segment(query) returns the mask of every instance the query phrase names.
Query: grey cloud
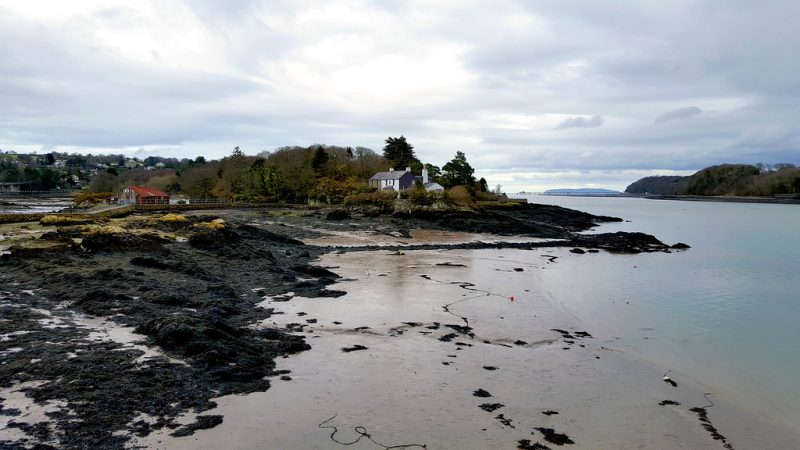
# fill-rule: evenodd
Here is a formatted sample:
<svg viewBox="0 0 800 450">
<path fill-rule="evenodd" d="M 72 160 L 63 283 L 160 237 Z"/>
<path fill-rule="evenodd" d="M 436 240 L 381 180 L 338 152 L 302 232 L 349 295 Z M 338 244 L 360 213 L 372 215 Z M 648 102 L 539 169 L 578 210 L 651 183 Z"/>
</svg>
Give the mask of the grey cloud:
<svg viewBox="0 0 800 450">
<path fill-rule="evenodd" d="M 594 128 L 602 126 L 605 120 L 602 116 L 595 115 L 590 118 L 580 117 L 581 116 L 574 117 L 570 117 L 565 120 L 555 127 L 555 129 L 580 128 Z"/>
<path fill-rule="evenodd" d="M 327 22 L 317 34 L 267 27 L 261 20 L 265 15 L 289 26 L 307 8 L 336 2 L 244 1 L 223 7 L 210 0 L 185 1 L 221 56 L 224 65 L 208 71 L 142 66 L 98 46 L 91 20 L 78 20 L 55 25 L 25 21 L 0 8 L 0 134 L 0 147 L 65 145 L 88 148 L 144 148 L 153 154 L 220 157 L 237 144 L 250 153 L 283 145 L 322 143 L 365 146 L 380 150 L 386 135 L 406 134 L 424 160 L 441 165 L 462 149 L 478 169 L 530 171 L 592 170 L 589 175 L 605 183 L 598 171 L 674 169 L 692 170 L 724 162 L 800 162 L 800 141 L 795 120 L 800 114 L 800 66 L 793 43 L 800 40 L 794 18 L 800 15 L 800 1 L 757 2 L 700 0 L 674 5 L 639 2 L 610 9 L 592 0 L 531 2 L 511 1 L 485 7 L 401 2 L 363 4 L 404 24 L 407 35 L 363 36 L 386 44 L 385 52 L 401 54 L 442 43 L 464 46 L 462 62 L 472 81 L 461 93 L 436 104 L 419 97 L 413 106 L 388 104 L 377 110 L 351 110 L 329 101 L 337 92 L 301 95 L 274 81 L 264 67 L 273 67 L 323 38 L 372 32 Z M 526 124 L 525 120 L 555 114 L 568 118 L 553 130 Z M 140 20 L 121 9 L 99 12 L 97 20 L 128 22 Z M 531 13 L 533 24 L 514 27 L 506 19 Z M 701 115 L 703 120 L 683 120 L 680 127 L 651 125 Z M 312 66 L 308 67 L 322 78 L 330 76 L 324 65 Z M 706 113 L 695 106 L 664 112 L 673 104 L 702 105 Z M 602 116 L 581 116 L 584 111 L 602 111 Z M 590 133 L 566 131 L 594 127 Z"/>
<path fill-rule="evenodd" d="M 689 107 L 685 107 L 669 111 L 662 114 L 657 117 L 653 122 L 657 124 L 675 120 L 687 119 L 701 114 L 703 112 L 699 107 L 693 106 Z"/>
</svg>

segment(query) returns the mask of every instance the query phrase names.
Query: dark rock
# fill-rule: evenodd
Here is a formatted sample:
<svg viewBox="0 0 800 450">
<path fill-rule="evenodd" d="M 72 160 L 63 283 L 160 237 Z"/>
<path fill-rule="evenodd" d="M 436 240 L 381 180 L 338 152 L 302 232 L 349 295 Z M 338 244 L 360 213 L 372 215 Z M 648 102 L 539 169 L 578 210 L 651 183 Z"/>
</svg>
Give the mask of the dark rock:
<svg viewBox="0 0 800 450">
<path fill-rule="evenodd" d="M 305 264 L 306 265 L 296 265 L 291 267 L 291 270 L 306 275 L 319 278 L 340 278 L 337 274 L 327 269 L 322 267 Z"/>
<path fill-rule="evenodd" d="M 504 405 L 500 403 L 485 403 L 478 406 L 485 411 L 490 413 L 505 406 L 506 405 Z"/>
<path fill-rule="evenodd" d="M 550 448 L 538 442 L 532 443 L 529 439 L 518 440 L 518 444 L 517 448 L 523 450 L 551 450 Z"/>
<path fill-rule="evenodd" d="M 95 233 L 84 236 L 80 246 L 91 252 L 109 252 L 153 250 L 159 250 L 168 240 L 157 235 L 152 234 L 112 233 Z"/>
<path fill-rule="evenodd" d="M 481 388 L 480 388 L 473 392 L 473 396 L 485 398 L 491 397 L 491 394 L 487 391 Z"/>
<path fill-rule="evenodd" d="M 349 212 L 345 210 L 341 209 L 335 209 L 335 210 L 328 212 L 325 217 L 326 220 L 335 220 L 335 221 L 348 219 L 352 217 Z"/>
<path fill-rule="evenodd" d="M 450 342 L 457 337 L 458 337 L 458 334 L 454 333 L 449 333 L 438 338 L 438 340 L 442 341 L 443 342 Z"/>
<path fill-rule="evenodd" d="M 341 348 L 342 351 L 346 353 L 368 349 L 368 347 L 361 345 L 357 344 L 351 347 L 347 347 Z"/>
<path fill-rule="evenodd" d="M 198 227 L 188 236 L 188 243 L 193 247 L 198 249 L 213 250 L 221 250 L 230 245 L 238 242 L 240 239 L 239 235 L 227 228 L 218 229 Z"/>
<path fill-rule="evenodd" d="M 503 414 L 499 414 L 499 415 L 495 417 L 498 421 L 500 421 L 503 425 L 512 428 L 516 428 L 512 425 L 512 421 L 510 418 L 506 418 Z"/>
<path fill-rule="evenodd" d="M 223 415 L 202 415 L 196 417 L 196 421 L 191 424 L 183 426 L 171 434 L 172 436 L 179 437 L 183 437 L 191 435 L 197 430 L 213 428 L 223 422 Z"/>
<path fill-rule="evenodd" d="M 551 428 L 537 427 L 535 429 L 542 433 L 546 441 L 557 445 L 574 444 L 575 442 L 570 439 L 567 435 L 555 432 L 555 430 Z"/>
<path fill-rule="evenodd" d="M 583 254 L 587 253 L 582 249 L 578 248 L 574 248 L 570 249 L 570 252 L 576 254 Z"/>
<path fill-rule="evenodd" d="M 467 267 L 466 265 L 457 263 L 449 262 L 446 262 L 442 263 L 436 263 L 436 266 L 449 267 Z"/>
</svg>

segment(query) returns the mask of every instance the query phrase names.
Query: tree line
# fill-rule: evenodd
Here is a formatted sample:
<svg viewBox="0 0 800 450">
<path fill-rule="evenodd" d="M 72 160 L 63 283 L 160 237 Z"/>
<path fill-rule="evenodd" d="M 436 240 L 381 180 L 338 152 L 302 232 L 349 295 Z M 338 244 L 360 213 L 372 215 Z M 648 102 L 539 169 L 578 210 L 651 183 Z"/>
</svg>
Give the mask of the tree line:
<svg viewBox="0 0 800 450">
<path fill-rule="evenodd" d="M 160 189 L 172 194 L 181 194 L 191 198 L 228 198 L 240 201 L 271 202 L 305 202 L 310 199 L 331 203 L 341 203 L 348 196 L 374 191 L 367 180 L 375 174 L 389 169 L 404 170 L 409 167 L 415 175 L 421 175 L 422 169 L 427 168 L 430 179 L 446 188 L 462 185 L 468 186 L 470 190 L 488 191 L 486 180 L 475 181 L 474 171 L 463 152 L 457 152 L 454 158 L 441 167 L 422 163 L 415 154 L 414 148 L 404 136 L 386 138 L 382 154 L 365 147 L 346 147 L 317 144 L 306 147 L 287 146 L 249 156 L 238 147 L 234 148 L 230 155 L 219 160 L 208 161 L 202 156 L 186 162 L 179 167 L 152 170 L 136 169 L 124 171 L 111 167 L 93 177 L 88 190 L 95 192 L 116 192 L 128 185 L 145 185 Z"/>
</svg>

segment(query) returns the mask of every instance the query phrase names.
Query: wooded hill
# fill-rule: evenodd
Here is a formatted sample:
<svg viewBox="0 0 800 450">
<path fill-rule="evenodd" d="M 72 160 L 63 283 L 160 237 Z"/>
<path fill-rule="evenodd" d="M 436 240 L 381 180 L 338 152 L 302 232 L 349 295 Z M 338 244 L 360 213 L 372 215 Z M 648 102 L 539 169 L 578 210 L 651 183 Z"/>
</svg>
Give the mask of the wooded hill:
<svg viewBox="0 0 800 450">
<path fill-rule="evenodd" d="M 722 196 L 767 196 L 800 194 L 800 169 L 791 164 L 777 164 L 773 166 L 737 164 L 723 164 L 705 168 L 690 176 L 685 177 L 677 176 L 655 176 L 643 178 L 633 183 L 626 188 L 625 192 L 631 194 L 673 195 Z"/>
</svg>

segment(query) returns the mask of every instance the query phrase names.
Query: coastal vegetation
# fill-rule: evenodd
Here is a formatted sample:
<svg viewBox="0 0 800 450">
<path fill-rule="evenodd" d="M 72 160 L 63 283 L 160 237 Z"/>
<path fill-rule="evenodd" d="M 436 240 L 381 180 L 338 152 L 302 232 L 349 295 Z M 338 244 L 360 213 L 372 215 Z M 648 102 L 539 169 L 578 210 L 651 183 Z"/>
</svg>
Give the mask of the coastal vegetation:
<svg viewBox="0 0 800 450">
<path fill-rule="evenodd" d="M 725 164 L 713 166 L 703 169 L 688 177 L 674 176 L 656 176 L 643 178 L 633 183 L 626 188 L 625 192 L 631 194 L 673 195 L 716 196 L 761 196 L 766 197 L 778 195 L 800 195 L 800 169 L 791 164 L 785 163 L 772 166 L 761 164 L 756 165 L 736 164 Z"/>
<path fill-rule="evenodd" d="M 63 171 L 70 178 L 75 171 L 75 186 L 52 182 L 35 184 L 37 188 L 75 187 L 82 182 L 85 186 L 74 198 L 75 205 L 89 207 L 104 202 L 128 185 L 144 185 L 165 191 L 171 195 L 193 200 L 220 200 L 242 203 L 307 203 L 357 205 L 371 205 L 381 209 L 391 208 L 396 198 L 407 200 L 405 204 L 415 207 L 439 207 L 443 205 L 471 208 L 478 201 L 494 201 L 503 197 L 489 191 L 487 180 L 475 180 L 474 170 L 461 150 L 441 167 L 430 163 L 423 164 L 405 136 L 386 138 L 381 154 L 365 147 L 345 147 L 316 144 L 307 147 L 289 146 L 248 156 L 237 145 L 228 156 L 214 161 L 200 156 L 192 160 L 149 157 L 142 160 L 126 158 L 120 155 L 81 156 L 52 153 L 45 155 L 31 155 L 3 154 L 0 161 L 7 170 L 0 173 L 0 180 L 18 180 L 21 174 L 44 173 L 36 177 L 57 180 Z M 391 168 L 401 171 L 408 169 L 420 180 L 427 170 L 428 181 L 442 185 L 448 192 L 430 192 L 421 183 L 399 194 L 378 192 L 368 181 L 374 174 Z"/>
</svg>

